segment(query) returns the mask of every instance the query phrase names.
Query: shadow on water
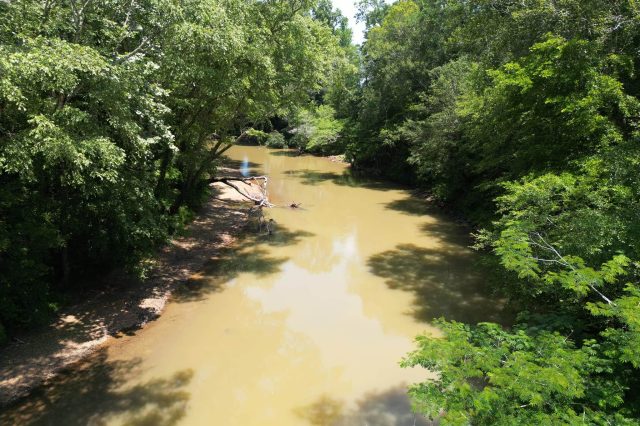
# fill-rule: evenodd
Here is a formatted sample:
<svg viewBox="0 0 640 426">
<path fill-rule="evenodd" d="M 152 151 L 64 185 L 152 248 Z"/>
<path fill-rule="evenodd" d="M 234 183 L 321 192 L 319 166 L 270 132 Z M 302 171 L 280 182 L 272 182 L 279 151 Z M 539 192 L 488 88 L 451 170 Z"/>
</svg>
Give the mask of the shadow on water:
<svg viewBox="0 0 640 426">
<path fill-rule="evenodd" d="M 304 238 L 312 237 L 316 234 L 302 230 L 293 231 L 283 225 L 278 223 L 279 224 L 273 225 L 273 230 L 271 234 L 257 232 L 250 237 L 250 244 L 262 244 L 274 247 L 280 247 L 298 244 Z"/>
<path fill-rule="evenodd" d="M 221 162 L 220 166 L 225 169 L 222 174 L 235 176 L 236 175 L 241 175 L 243 171 L 246 176 L 253 176 L 262 174 L 262 164 L 253 162 L 246 160 L 237 160 L 224 157 Z"/>
<path fill-rule="evenodd" d="M 283 172 L 285 175 L 299 178 L 302 184 L 314 186 L 327 182 L 331 182 L 340 186 L 346 186 L 356 188 L 361 188 L 385 191 L 387 190 L 402 189 L 399 185 L 389 182 L 373 180 L 359 175 L 348 168 L 341 173 L 333 172 L 327 172 L 308 169 L 302 169 L 300 170 L 291 170 Z"/>
<path fill-rule="evenodd" d="M 0 406 L 17 396 L 26 395 L 47 376 L 60 368 L 69 360 L 81 355 L 85 349 L 99 343 L 106 335 L 117 337 L 134 334 L 144 325 L 158 318 L 156 305 L 146 303 L 147 299 L 159 300 L 164 294 L 189 278 L 191 271 L 196 271 L 226 242 L 228 235 L 240 229 L 245 220 L 245 213 L 233 207 L 217 202 L 206 204 L 185 232 L 157 253 L 156 261 L 148 271 L 148 278 L 144 281 L 123 269 L 117 270 L 101 278 L 102 285 L 95 285 L 96 291 L 85 292 L 78 296 L 82 303 L 65 305 L 56 321 L 40 329 L 23 335 L 20 342 L 0 348 Z"/>
<path fill-rule="evenodd" d="M 471 254 L 461 248 L 456 249 L 447 247 L 434 249 L 421 247 L 411 244 L 401 244 L 394 249 L 371 256 L 368 260 L 368 265 L 372 273 L 385 279 L 389 288 L 412 292 L 415 296 L 413 314 L 417 319 L 427 322 L 439 317 L 469 323 L 500 320 L 501 304 L 487 297 L 489 290 L 480 279 L 481 275 L 474 264 Z"/>
<path fill-rule="evenodd" d="M 275 156 L 295 157 L 299 157 L 304 155 L 300 152 L 301 151 L 296 150 L 270 150 L 268 155 Z"/>
<path fill-rule="evenodd" d="M 412 412 L 411 405 L 404 385 L 383 392 L 373 393 L 367 395 L 357 403 L 355 408 L 347 409 L 342 401 L 334 399 L 325 395 L 312 404 L 295 410 L 295 414 L 309 424 L 315 426 L 357 426 L 361 425 L 378 426 L 429 426 L 433 424 L 422 416 Z"/>
<path fill-rule="evenodd" d="M 508 314 L 503 311 L 501 302 L 492 297 L 488 283 L 482 280 L 484 274 L 476 256 L 467 248 L 471 242 L 468 231 L 444 215 L 440 209 L 432 203 L 418 197 L 409 197 L 393 201 L 385 205 L 386 209 L 397 211 L 407 215 L 430 217 L 431 220 L 420 225 L 419 229 L 423 234 L 439 243 L 436 248 L 425 248 L 410 244 L 402 244 L 391 250 L 371 256 L 368 260 L 368 265 L 374 274 L 386 279 L 387 285 L 391 288 L 413 292 L 415 296 L 413 315 L 421 321 L 430 321 L 441 316 L 447 319 L 471 323 L 486 321 L 509 322 Z"/>
<path fill-rule="evenodd" d="M 445 219 L 432 222 L 428 222 L 420 225 L 420 231 L 430 238 L 439 240 L 446 244 L 461 247 L 470 247 L 472 240 L 468 230 L 450 220 Z M 436 214 L 435 218 L 440 218 Z"/>
<path fill-rule="evenodd" d="M 424 200 L 417 197 L 409 197 L 407 198 L 393 201 L 384 205 L 386 209 L 400 212 L 405 214 L 417 216 L 430 215 L 441 215 L 441 213 L 435 206 Z"/>
<path fill-rule="evenodd" d="M 179 287 L 174 293 L 172 300 L 179 302 L 190 302 L 204 299 L 209 294 L 222 291 L 226 283 L 242 273 L 251 273 L 261 278 L 279 272 L 282 264 L 287 261 L 288 257 L 274 257 L 270 255 L 267 246 L 285 246 L 298 244 L 303 238 L 315 235 L 309 232 L 300 230 L 294 232 L 283 225 L 278 224 L 271 235 L 255 230 L 255 224 L 250 224 L 238 241 L 231 246 L 221 249 L 212 257 L 208 261 L 202 269 Z"/>
<path fill-rule="evenodd" d="M 126 425 L 173 425 L 183 417 L 189 396 L 183 389 L 190 382 L 192 374 L 190 370 L 182 371 L 170 377 L 154 379 L 130 388 L 125 386 L 131 378 L 138 374 L 140 361 L 108 361 L 106 350 L 102 350 L 78 367 L 74 366 L 70 372 L 61 374 L 52 384 L 42 387 L 9 407 L 0 408 L 0 424 L 70 425 L 105 424 L 105 419 L 116 416 Z M 163 272 L 177 289 L 173 294 L 173 300 L 179 302 L 198 301 L 213 293 L 222 289 L 224 284 L 241 273 L 252 273 L 259 277 L 277 273 L 287 258 L 270 256 L 268 246 L 282 246 L 296 244 L 312 234 L 304 231 L 294 231 L 280 225 L 272 235 L 259 234 L 253 228 L 244 230 L 244 236 L 231 246 L 220 249 L 218 240 L 211 241 L 207 233 L 216 232 L 211 223 L 224 224 L 236 212 L 230 208 L 221 218 L 219 209 L 205 212 L 192 226 L 192 237 L 185 239 L 181 245 L 175 247 L 169 258 L 174 267 Z M 77 342 L 84 342 L 87 334 L 101 336 L 105 323 L 110 330 L 108 317 L 100 316 L 100 320 L 85 321 L 83 315 L 77 314 L 76 322 L 65 324 L 65 333 L 55 339 L 54 344 L 66 347 L 75 333 L 82 334 Z M 24 374 L 34 374 L 27 368 L 37 369 L 52 360 L 38 354 L 37 358 L 29 359 L 25 366 L 10 364 L 0 365 L 0 378 L 9 379 Z M 181 283 L 175 281 L 181 269 L 190 269 L 192 264 L 205 264 L 198 274 Z M 131 334 L 139 329 L 137 324 L 132 330 L 115 328 L 112 335 Z M 110 310 L 116 310 L 112 305 L 104 305 Z M 36 361 L 36 367 L 31 366 Z"/>
<path fill-rule="evenodd" d="M 0 415 L 0 424 L 61 425 L 70 425 L 105 424 L 109 418 L 116 417 L 124 424 L 135 426 L 166 426 L 175 425 L 185 414 L 190 394 L 184 390 L 193 377 L 193 371 L 189 369 L 177 372 L 168 378 L 156 378 L 131 387 L 122 387 L 126 382 L 139 371 L 140 360 L 124 361 L 108 361 L 106 350 L 101 350 L 80 367 L 61 375 L 52 383 L 37 390 L 25 401 L 19 401 Z"/>
</svg>

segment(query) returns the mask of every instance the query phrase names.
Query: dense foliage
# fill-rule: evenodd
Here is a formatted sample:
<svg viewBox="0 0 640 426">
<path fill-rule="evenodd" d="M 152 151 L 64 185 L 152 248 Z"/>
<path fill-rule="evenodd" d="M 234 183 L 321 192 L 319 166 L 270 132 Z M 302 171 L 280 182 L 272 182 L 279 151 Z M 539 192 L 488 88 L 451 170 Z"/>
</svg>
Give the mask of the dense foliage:
<svg viewBox="0 0 640 426">
<path fill-rule="evenodd" d="M 0 3 L 0 336 L 45 321 L 66 291 L 87 292 L 96 275 L 117 265 L 132 265 L 166 238 L 200 201 L 221 154 L 246 130 L 309 105 L 312 95 L 331 84 L 343 43 L 333 27 L 312 16 L 313 3 L 303 0 L 244 1 L 240 0 L 73 0 L 65 1 L 14 0 Z"/>
<path fill-rule="evenodd" d="M 88 291 L 90 278 L 119 265 L 133 265 L 169 236 L 201 201 L 221 155 L 238 139 L 329 155 L 345 151 L 354 167 L 417 185 L 463 211 L 483 229 L 476 234 L 477 246 L 493 253 L 497 288 L 519 314 L 513 326 L 438 321 L 444 337 L 421 336 L 403 364 L 436 370 L 438 378 L 411 387 L 416 408 L 444 424 L 638 424 L 640 420 L 640 244 L 640 4 L 631 0 L 401 0 L 391 5 L 381 0 L 361 0 L 359 16 L 367 27 L 366 41 L 359 49 L 352 45 L 346 18 L 327 1 L 289 0 L 0 0 L 0 337 L 45 321 L 67 290 Z"/>
<path fill-rule="evenodd" d="M 376 1 L 361 2 L 361 16 L 368 25 L 367 39 L 362 49 L 362 85 L 353 98 L 358 107 L 348 120 L 348 154 L 356 166 L 426 187 L 437 197 L 463 210 L 485 229 L 477 234 L 477 245 L 494 251 L 502 292 L 520 313 L 514 326 L 508 329 L 494 324 L 468 324 L 440 321 L 445 338 L 420 337 L 417 349 L 402 362 L 408 366 L 420 365 L 439 372 L 439 379 L 414 386 L 411 391 L 417 408 L 443 424 L 638 424 L 640 420 L 640 208 L 640 79 L 640 5 L 629 0 L 448 0 L 402 0 L 390 6 Z"/>
</svg>

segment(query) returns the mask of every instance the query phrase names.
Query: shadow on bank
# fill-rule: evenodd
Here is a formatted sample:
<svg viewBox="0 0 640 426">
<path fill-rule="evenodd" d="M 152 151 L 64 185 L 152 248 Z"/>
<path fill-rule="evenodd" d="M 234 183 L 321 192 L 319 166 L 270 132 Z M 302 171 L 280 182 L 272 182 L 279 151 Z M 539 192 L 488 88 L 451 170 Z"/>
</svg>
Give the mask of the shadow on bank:
<svg viewBox="0 0 640 426">
<path fill-rule="evenodd" d="M 171 243 L 159 249 L 152 262 L 146 265 L 146 281 L 123 269 L 116 270 L 91 283 L 88 290 L 77 297 L 78 303 L 63 307 L 57 320 L 49 325 L 21 336 L 19 341 L 0 350 L 0 406 L 5 405 L 18 398 L 27 394 L 42 384 L 43 380 L 84 357 L 109 336 L 118 337 L 135 334 L 141 327 L 157 318 L 169 291 L 179 286 L 204 264 L 211 255 L 226 245 L 229 238 L 241 229 L 246 220 L 246 215 L 232 204 L 213 199 L 205 204 L 198 215 L 183 234 L 175 237 Z"/>
<path fill-rule="evenodd" d="M 120 423 L 135 426 L 174 426 L 185 414 L 190 394 L 184 390 L 193 377 L 193 370 L 183 370 L 165 378 L 157 378 L 129 387 L 123 388 L 124 384 L 139 372 L 140 360 L 124 361 L 108 361 L 106 348 L 91 356 L 81 367 L 66 372 L 57 377 L 54 382 L 38 389 L 26 400 L 18 401 L 0 414 L 0 424 L 62 425 L 69 426 L 93 424 L 104 424 L 116 418 Z"/>
<path fill-rule="evenodd" d="M 408 397 L 406 387 L 400 386 L 385 391 L 368 394 L 357 403 L 355 408 L 346 408 L 344 402 L 325 395 L 312 404 L 295 410 L 295 414 L 310 425 L 317 426 L 353 426 L 358 425 L 381 426 L 430 426 L 434 423 L 427 420 L 422 416 L 412 412 L 410 401 Z"/>
</svg>

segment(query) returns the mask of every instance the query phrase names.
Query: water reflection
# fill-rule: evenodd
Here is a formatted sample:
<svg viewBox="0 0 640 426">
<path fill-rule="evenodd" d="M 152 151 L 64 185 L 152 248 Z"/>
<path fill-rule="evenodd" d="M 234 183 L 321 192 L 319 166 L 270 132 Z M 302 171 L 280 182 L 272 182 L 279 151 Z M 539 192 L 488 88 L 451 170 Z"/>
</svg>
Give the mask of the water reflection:
<svg viewBox="0 0 640 426">
<path fill-rule="evenodd" d="M 241 165 L 240 168 L 240 173 L 245 177 L 249 176 L 249 170 L 250 172 L 249 165 L 249 160 L 247 155 L 245 155 Z"/>
<path fill-rule="evenodd" d="M 270 200 L 280 207 L 266 210 L 267 217 L 278 223 L 273 235 L 258 234 L 251 228 L 233 247 L 211 254 L 204 268 L 182 286 L 161 318 L 133 338 L 124 337 L 104 361 L 109 365 L 134 361 L 140 365 L 130 372 L 102 375 L 105 385 L 87 393 L 95 397 L 72 398 L 73 391 L 51 390 L 60 397 L 46 397 L 49 405 L 24 405 L 24 413 L 35 410 L 54 420 L 61 411 L 80 412 L 79 419 L 88 423 L 103 416 L 106 423 L 122 424 L 131 421 L 170 424 L 178 419 L 185 425 L 337 425 L 428 425 L 424 419 L 412 413 L 405 386 L 434 376 L 423 369 L 401 369 L 397 362 L 414 347 L 414 335 L 425 332 L 438 333 L 429 322 L 439 316 L 468 321 L 487 321 L 497 315 L 498 305 L 487 298 L 480 274 L 474 267 L 474 254 L 467 247 L 466 231 L 436 214 L 430 206 L 397 186 L 356 177 L 343 165 L 310 156 L 293 156 L 259 147 L 238 146 L 230 149 L 231 163 L 246 172 L 269 175 Z M 292 201 L 302 203 L 303 209 L 286 208 Z"/>
<path fill-rule="evenodd" d="M 336 185 L 342 186 L 346 186 L 354 188 L 362 188 L 373 189 L 383 191 L 402 188 L 399 185 L 389 182 L 375 180 L 364 177 L 353 171 L 345 169 L 338 172 L 334 171 L 325 171 L 310 169 L 285 170 L 284 175 L 298 178 L 303 185 L 308 185 L 315 186 L 330 182 Z"/>
</svg>

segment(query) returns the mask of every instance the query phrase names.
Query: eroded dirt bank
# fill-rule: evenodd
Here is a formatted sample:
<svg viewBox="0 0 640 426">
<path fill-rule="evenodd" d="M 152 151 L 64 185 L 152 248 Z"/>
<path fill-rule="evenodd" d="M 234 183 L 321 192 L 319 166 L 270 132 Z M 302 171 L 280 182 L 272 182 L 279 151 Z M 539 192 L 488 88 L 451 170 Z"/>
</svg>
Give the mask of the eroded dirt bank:
<svg viewBox="0 0 640 426">
<path fill-rule="evenodd" d="M 159 251 L 150 269 L 147 281 L 138 282 L 122 274 L 112 274 L 110 286 L 83 303 L 64 309 L 56 320 L 49 326 L 21 337 L 0 350 L 0 408 L 8 405 L 42 385 L 63 371 L 74 366 L 119 336 L 132 333 L 160 315 L 171 295 L 172 291 L 199 271 L 207 261 L 233 242 L 247 222 L 247 209 L 249 205 L 236 193 L 223 185 L 216 185 L 211 199 L 203 208 L 196 219 L 188 227 L 185 236 L 177 237 Z M 233 174 L 230 169 L 226 175 Z"/>
</svg>

